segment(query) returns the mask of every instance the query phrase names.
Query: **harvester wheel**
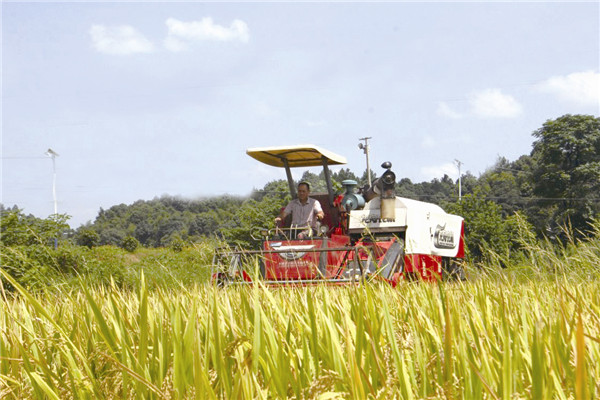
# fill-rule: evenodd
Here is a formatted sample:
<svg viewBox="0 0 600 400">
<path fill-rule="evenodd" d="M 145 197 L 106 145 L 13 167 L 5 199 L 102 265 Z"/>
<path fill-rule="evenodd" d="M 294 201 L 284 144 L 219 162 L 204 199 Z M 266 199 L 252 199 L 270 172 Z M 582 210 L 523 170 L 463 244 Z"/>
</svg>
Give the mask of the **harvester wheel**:
<svg viewBox="0 0 600 400">
<path fill-rule="evenodd" d="M 442 277 L 443 281 L 462 281 L 466 280 L 466 275 L 464 269 L 464 267 L 455 260 L 451 258 L 445 257 L 442 260 Z"/>
<path fill-rule="evenodd" d="M 228 276 L 224 273 L 218 273 L 215 278 L 214 281 L 215 285 L 219 288 L 222 288 L 228 285 L 230 280 L 229 280 Z"/>
<path fill-rule="evenodd" d="M 266 277 L 266 271 L 265 262 L 264 258 L 260 257 L 258 263 L 259 261 L 259 272 L 262 278 L 265 279 Z"/>
</svg>

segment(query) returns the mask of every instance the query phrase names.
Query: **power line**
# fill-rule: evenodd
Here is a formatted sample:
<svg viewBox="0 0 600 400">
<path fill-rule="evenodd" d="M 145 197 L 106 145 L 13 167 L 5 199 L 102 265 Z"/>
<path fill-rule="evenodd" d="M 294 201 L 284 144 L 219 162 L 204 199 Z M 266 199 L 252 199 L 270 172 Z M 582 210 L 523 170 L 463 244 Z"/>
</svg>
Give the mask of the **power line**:
<svg viewBox="0 0 600 400">
<path fill-rule="evenodd" d="M 510 200 L 519 201 L 523 200 L 528 201 L 593 201 L 595 202 L 600 201 L 600 198 L 593 197 L 589 198 L 583 198 L 581 197 L 577 198 L 555 197 L 551 198 L 547 197 L 510 197 L 488 196 L 484 196 L 482 197 L 476 197 L 475 200 Z M 447 199 L 451 199 L 451 197 L 444 194 L 432 194 L 430 195 L 411 195 L 408 197 L 420 198 L 424 198 L 441 197 L 441 200 Z"/>
<path fill-rule="evenodd" d="M 502 167 L 493 167 L 492 169 L 492 173 L 495 170 L 500 169 L 498 170 L 503 170 L 517 172 L 528 172 L 524 170 L 522 170 L 514 169 Z"/>
<path fill-rule="evenodd" d="M 21 157 L 19 156 L 11 156 L 7 157 L 0 157 L 0 159 L 4 160 L 5 159 L 45 159 L 48 157 L 36 156 Z"/>
<path fill-rule="evenodd" d="M 510 197 L 502 196 L 484 196 L 480 197 L 476 197 L 475 200 L 510 200 L 519 201 L 523 200 L 528 201 L 600 201 L 600 197 L 592 197 L 588 198 L 582 197 L 541 197 L 519 196 Z M 426 194 L 420 195 L 414 194 L 406 195 L 407 198 L 427 198 L 438 197 L 442 200 L 447 199 L 445 198 L 451 199 L 451 197 L 444 194 L 438 194 Z M 264 190 L 253 190 L 252 193 L 261 194 L 288 194 L 284 191 Z"/>
<path fill-rule="evenodd" d="M 556 198 L 540 197 L 500 197 L 488 196 L 490 197 L 485 197 L 486 199 L 509 200 L 517 199 L 532 200 L 555 201 L 600 201 L 600 198 L 572 198 L 554 197 Z"/>
</svg>

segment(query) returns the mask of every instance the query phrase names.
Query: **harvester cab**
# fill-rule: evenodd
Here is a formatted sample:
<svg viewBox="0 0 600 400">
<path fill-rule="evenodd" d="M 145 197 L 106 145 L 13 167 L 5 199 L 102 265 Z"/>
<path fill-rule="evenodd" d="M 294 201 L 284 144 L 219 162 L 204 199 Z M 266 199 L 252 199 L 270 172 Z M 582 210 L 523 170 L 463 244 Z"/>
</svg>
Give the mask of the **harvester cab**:
<svg viewBox="0 0 600 400">
<path fill-rule="evenodd" d="M 310 195 L 320 202 L 325 216 L 323 224 L 316 234 L 300 238 L 296 234 L 301 227 L 278 226 L 270 229 L 263 229 L 260 250 L 222 249 L 215 254 L 213 280 L 220 284 L 232 283 L 247 284 L 259 279 L 268 284 L 291 284 L 302 285 L 324 282 L 332 284 L 343 284 L 366 280 L 382 280 L 394 285 L 404 279 L 433 281 L 450 276 L 464 278 L 458 259 L 464 257 L 464 223 L 461 217 L 445 213 L 438 205 L 395 196 L 395 176 L 390 162 L 383 162 L 384 173 L 368 187 L 358 189 L 356 180 L 343 180 L 344 193 L 334 193 L 329 166 L 346 164 L 346 158 L 314 145 L 285 146 L 247 149 L 247 154 L 261 162 L 274 167 L 284 168 L 292 197 L 296 198 L 296 186 L 292 177 L 291 168 L 304 167 L 323 167 L 327 193 Z"/>
</svg>

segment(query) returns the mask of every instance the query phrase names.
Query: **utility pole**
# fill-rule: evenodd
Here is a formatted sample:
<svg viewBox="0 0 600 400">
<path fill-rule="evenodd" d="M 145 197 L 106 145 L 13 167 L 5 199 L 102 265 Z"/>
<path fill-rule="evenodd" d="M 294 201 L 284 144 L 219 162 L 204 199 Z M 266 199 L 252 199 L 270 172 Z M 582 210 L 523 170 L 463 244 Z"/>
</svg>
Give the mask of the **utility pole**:
<svg viewBox="0 0 600 400">
<path fill-rule="evenodd" d="M 458 172 L 459 178 L 458 177 L 459 189 L 459 202 L 461 202 L 462 198 L 461 179 L 461 165 L 463 164 L 460 160 L 456 159 L 454 160 L 458 168 Z"/>
<path fill-rule="evenodd" d="M 364 141 L 364 146 L 362 142 L 358 144 L 359 149 L 362 149 L 366 156 L 366 160 L 367 176 L 369 188 L 372 184 L 371 179 L 371 172 L 369 162 L 369 147 L 368 140 L 372 138 L 370 137 L 363 137 L 365 138 L 360 138 L 358 139 Z"/>
</svg>

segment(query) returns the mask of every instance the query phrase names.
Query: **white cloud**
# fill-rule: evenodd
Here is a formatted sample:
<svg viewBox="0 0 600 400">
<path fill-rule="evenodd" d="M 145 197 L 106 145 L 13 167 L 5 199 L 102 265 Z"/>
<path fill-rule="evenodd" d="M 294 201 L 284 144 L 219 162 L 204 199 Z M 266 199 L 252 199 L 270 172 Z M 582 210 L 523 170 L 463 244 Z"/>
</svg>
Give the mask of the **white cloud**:
<svg viewBox="0 0 600 400">
<path fill-rule="evenodd" d="M 518 116 L 522 113 L 522 106 L 511 96 L 502 93 L 500 89 L 488 89 L 474 93 L 469 96 L 469 101 L 472 113 L 477 116 L 484 118 L 514 118 Z"/>
<path fill-rule="evenodd" d="M 451 108 L 448 104 L 444 102 L 440 102 L 438 105 L 437 113 L 438 115 L 452 119 L 460 119 L 464 116 Z"/>
<path fill-rule="evenodd" d="M 561 100 L 585 106 L 589 105 L 594 106 L 598 106 L 600 102 L 600 73 L 591 70 L 587 71 L 574 73 L 564 76 L 556 76 L 552 77 L 538 85 L 537 88 L 542 91 L 552 93 L 558 96 Z"/>
<path fill-rule="evenodd" d="M 184 22 L 173 18 L 168 18 L 166 22 L 168 30 L 168 35 L 164 42 L 165 46 L 168 50 L 176 52 L 186 50 L 190 44 L 194 42 L 210 40 L 215 41 L 239 41 L 245 43 L 249 41 L 249 30 L 247 24 L 243 21 L 235 19 L 228 27 L 215 24 L 211 17 L 206 17 L 199 21 Z"/>
<path fill-rule="evenodd" d="M 458 176 L 458 171 L 456 165 L 450 162 L 440 165 L 434 166 L 422 167 L 420 171 L 425 178 L 429 180 L 436 178 L 442 178 L 445 174 L 452 178 Z"/>
<path fill-rule="evenodd" d="M 98 51 L 102 53 L 117 55 L 124 55 L 136 53 L 151 53 L 154 49 L 154 45 L 141 34 L 132 27 L 127 25 L 117 26 L 92 25 L 89 32 L 91 36 L 93 47 Z"/>
</svg>

